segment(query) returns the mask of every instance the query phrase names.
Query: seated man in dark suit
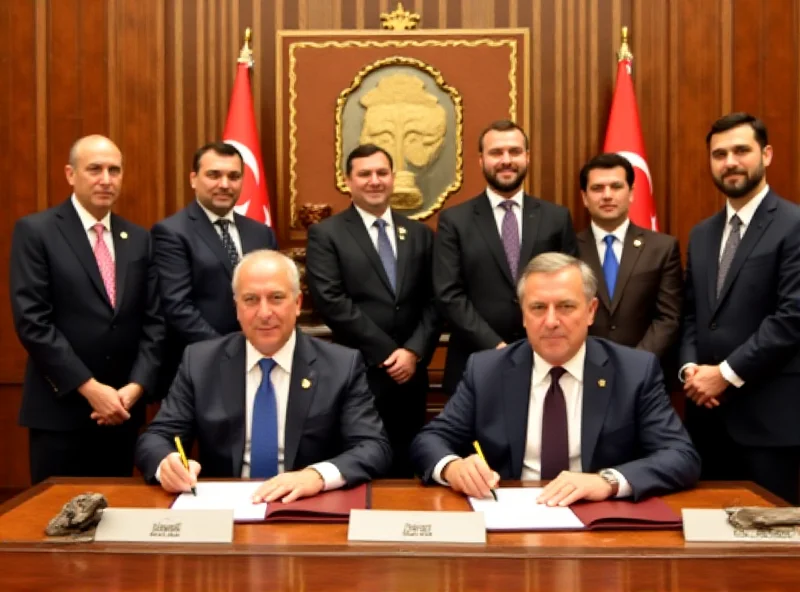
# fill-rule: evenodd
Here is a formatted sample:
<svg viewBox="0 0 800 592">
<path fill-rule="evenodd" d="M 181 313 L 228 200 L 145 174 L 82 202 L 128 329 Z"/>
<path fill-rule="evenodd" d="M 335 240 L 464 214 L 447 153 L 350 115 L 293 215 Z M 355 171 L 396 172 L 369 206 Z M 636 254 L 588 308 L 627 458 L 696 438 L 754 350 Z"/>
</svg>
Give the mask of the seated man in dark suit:
<svg viewBox="0 0 800 592">
<path fill-rule="evenodd" d="M 600 501 L 613 497 L 633 496 L 636 500 L 655 494 L 693 487 L 700 474 L 700 460 L 666 393 L 658 362 L 653 354 L 587 336 L 597 308 L 596 280 L 588 265 L 564 253 L 545 253 L 534 258 L 525 268 L 517 289 L 528 339 L 511 344 L 507 349 L 482 351 L 471 356 L 461 383 L 441 414 L 425 427 L 412 444 L 411 458 L 425 482 L 439 482 L 471 496 L 486 498 L 499 479 L 550 480 L 539 499 L 540 503 L 567 505 L 582 499 Z M 477 439 L 482 448 L 487 462 L 469 452 Z"/>
<path fill-rule="evenodd" d="M 262 250 L 245 255 L 233 274 L 233 290 L 241 332 L 188 346 L 173 384 L 159 412 L 137 444 L 136 464 L 147 480 L 158 481 L 169 492 L 188 491 L 202 470 L 206 477 L 264 478 L 265 482 L 256 492 L 255 499 L 292 501 L 318 492 L 361 483 L 386 473 L 391 463 L 391 449 L 366 381 L 366 370 L 359 352 L 309 337 L 295 328 L 302 301 L 297 267 L 291 260 L 276 251 Z M 198 440 L 200 462 L 190 461 L 189 471 L 184 468 L 174 446 L 174 436 L 181 436 L 187 450 Z"/>
</svg>

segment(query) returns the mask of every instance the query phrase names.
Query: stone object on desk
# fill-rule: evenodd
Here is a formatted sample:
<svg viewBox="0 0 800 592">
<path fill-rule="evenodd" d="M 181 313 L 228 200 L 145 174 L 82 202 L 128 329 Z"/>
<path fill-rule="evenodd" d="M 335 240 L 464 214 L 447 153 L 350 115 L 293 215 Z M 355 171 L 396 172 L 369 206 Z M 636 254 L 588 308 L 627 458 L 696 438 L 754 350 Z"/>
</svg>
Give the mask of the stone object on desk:
<svg viewBox="0 0 800 592">
<path fill-rule="evenodd" d="M 65 504 L 57 515 L 51 519 L 45 530 L 45 534 L 52 537 L 66 537 L 70 540 L 76 541 L 92 541 L 95 529 L 101 518 L 103 509 L 109 506 L 104 495 L 97 493 L 84 493 L 74 497 Z"/>
<path fill-rule="evenodd" d="M 747 529 L 770 529 L 800 525 L 800 508 L 796 507 L 777 508 L 757 507 L 733 507 L 731 508 L 726 508 L 729 523 L 736 528 Z"/>
</svg>

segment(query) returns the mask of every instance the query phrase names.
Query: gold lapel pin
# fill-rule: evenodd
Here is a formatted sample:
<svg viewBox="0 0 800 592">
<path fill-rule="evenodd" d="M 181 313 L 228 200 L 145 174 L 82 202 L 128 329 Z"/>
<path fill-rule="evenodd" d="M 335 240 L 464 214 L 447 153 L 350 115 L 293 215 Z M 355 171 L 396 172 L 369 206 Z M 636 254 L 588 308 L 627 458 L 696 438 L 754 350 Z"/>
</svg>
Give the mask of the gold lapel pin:
<svg viewBox="0 0 800 592">
<path fill-rule="evenodd" d="M 311 382 L 308 378 L 303 378 L 301 382 L 301 387 L 304 389 L 308 389 L 310 388 L 312 383 Z"/>
<path fill-rule="evenodd" d="M 606 385 L 606 380 L 604 379 L 599 379 L 598 382 L 598 386 L 602 388 L 604 388 Z"/>
<path fill-rule="evenodd" d="M 398 227 L 398 236 L 399 240 L 405 240 L 406 236 L 406 228 L 404 227 Z"/>
<path fill-rule="evenodd" d="M 128 238 L 128 233 L 124 231 L 123 230 L 120 234 L 120 238 L 123 239 L 123 240 Z"/>
<path fill-rule="evenodd" d="M 641 247 L 642 243 L 641 239 L 638 239 L 638 238 L 633 241 L 633 246 L 638 248 Z"/>
</svg>

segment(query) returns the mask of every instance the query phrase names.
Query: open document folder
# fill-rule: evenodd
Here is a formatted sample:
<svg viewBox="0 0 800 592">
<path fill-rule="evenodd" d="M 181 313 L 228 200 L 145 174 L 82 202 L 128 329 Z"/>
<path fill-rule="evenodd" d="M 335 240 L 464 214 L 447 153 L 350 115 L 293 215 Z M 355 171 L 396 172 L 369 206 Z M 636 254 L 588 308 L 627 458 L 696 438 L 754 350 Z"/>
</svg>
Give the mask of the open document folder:
<svg viewBox="0 0 800 592">
<path fill-rule="evenodd" d="M 197 496 L 190 493 L 184 493 L 178 496 L 173 504 L 171 509 L 231 509 L 234 513 L 234 522 L 269 522 L 286 521 L 309 522 L 347 522 L 351 509 L 366 509 L 368 505 L 368 488 L 366 484 L 350 489 L 342 489 L 325 492 L 289 503 L 275 502 L 254 504 L 251 500 L 253 494 L 264 481 L 200 481 L 196 486 Z"/>
<path fill-rule="evenodd" d="M 682 525 L 681 518 L 660 498 L 652 498 L 638 502 L 619 500 L 609 500 L 602 502 L 579 502 L 568 507 L 552 507 L 536 502 L 544 488 L 501 488 L 496 490 L 498 500 L 469 498 L 473 510 L 484 513 L 487 531 L 540 530 L 653 529 L 679 529 Z"/>
</svg>

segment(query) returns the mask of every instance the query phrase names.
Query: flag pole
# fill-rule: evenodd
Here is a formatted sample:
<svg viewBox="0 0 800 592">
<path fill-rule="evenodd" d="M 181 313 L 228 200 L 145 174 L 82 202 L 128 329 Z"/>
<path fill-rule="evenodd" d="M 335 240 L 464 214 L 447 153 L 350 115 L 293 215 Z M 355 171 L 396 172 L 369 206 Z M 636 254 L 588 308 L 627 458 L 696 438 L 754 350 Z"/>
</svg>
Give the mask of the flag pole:
<svg viewBox="0 0 800 592">
<path fill-rule="evenodd" d="M 633 55 L 630 51 L 628 40 L 628 27 L 623 25 L 621 32 L 621 44 L 617 54 L 618 61 L 626 60 L 631 61 L 633 60 Z"/>
<path fill-rule="evenodd" d="M 246 64 L 250 68 L 252 68 L 254 64 L 253 53 L 250 44 L 252 36 L 252 29 L 248 26 L 245 30 L 245 36 L 244 43 L 241 49 L 237 63 Z"/>
</svg>

